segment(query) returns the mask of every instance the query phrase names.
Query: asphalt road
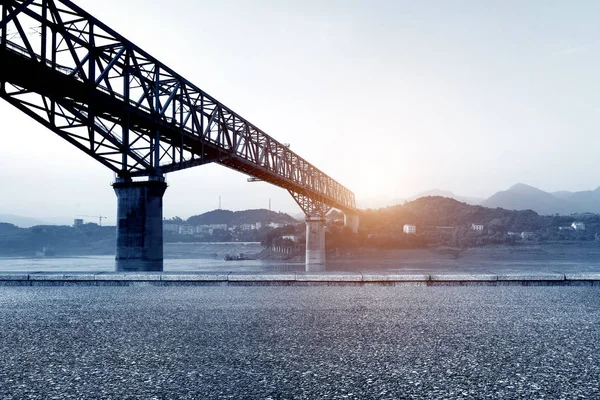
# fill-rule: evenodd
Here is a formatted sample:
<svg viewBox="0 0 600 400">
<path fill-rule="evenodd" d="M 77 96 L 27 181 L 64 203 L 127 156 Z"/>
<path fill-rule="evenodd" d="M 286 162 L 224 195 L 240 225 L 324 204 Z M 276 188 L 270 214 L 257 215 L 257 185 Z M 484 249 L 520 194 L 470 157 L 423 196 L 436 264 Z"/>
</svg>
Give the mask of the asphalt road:
<svg viewBox="0 0 600 400">
<path fill-rule="evenodd" d="M 520 398 L 553 399 L 600 398 L 600 289 L 596 287 L 0 287 L 0 399 L 104 398 L 275 399 L 395 399 Z"/>
</svg>

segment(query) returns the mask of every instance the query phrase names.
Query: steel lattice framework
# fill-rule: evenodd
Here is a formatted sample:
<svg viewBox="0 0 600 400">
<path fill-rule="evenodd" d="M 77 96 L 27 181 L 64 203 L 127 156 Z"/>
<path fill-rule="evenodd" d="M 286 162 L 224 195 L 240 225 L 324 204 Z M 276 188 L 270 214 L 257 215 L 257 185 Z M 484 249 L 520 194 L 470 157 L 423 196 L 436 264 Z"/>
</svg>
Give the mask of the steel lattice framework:
<svg viewBox="0 0 600 400">
<path fill-rule="evenodd" d="M 154 176 L 212 162 L 217 163 L 287 189 L 308 215 L 332 207 L 356 213 L 353 193 L 280 143 L 68 0 L 0 0 L 0 97 L 27 114 L 122 177 Z"/>
</svg>

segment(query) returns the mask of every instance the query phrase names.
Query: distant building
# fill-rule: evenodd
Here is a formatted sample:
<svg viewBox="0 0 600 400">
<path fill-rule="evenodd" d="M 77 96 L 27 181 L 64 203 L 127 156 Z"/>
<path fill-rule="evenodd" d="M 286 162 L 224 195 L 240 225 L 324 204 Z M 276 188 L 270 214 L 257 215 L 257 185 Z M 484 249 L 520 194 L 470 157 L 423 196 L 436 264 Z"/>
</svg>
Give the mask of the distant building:
<svg viewBox="0 0 600 400">
<path fill-rule="evenodd" d="M 76 227 L 82 226 L 84 221 L 83 219 L 74 219 L 74 223 L 73 226 Z"/>
<path fill-rule="evenodd" d="M 178 233 L 179 229 L 179 225 L 178 224 L 170 223 L 163 223 L 163 230 L 166 231 L 174 232 Z"/>
<path fill-rule="evenodd" d="M 223 230 L 227 230 L 227 224 L 206 224 L 204 225 L 197 225 L 196 229 L 198 233 L 205 232 L 209 232 L 209 233 L 217 229 Z"/>
<path fill-rule="evenodd" d="M 405 224 L 403 227 L 403 232 L 407 234 L 416 234 L 416 226 L 411 224 Z"/>
<path fill-rule="evenodd" d="M 292 241 L 296 243 L 299 243 L 301 239 L 302 236 L 300 235 L 286 235 L 282 236 L 282 239 L 287 239 Z"/>
<path fill-rule="evenodd" d="M 521 237 L 524 241 L 525 240 L 533 239 L 535 235 L 533 232 L 521 232 Z"/>
<path fill-rule="evenodd" d="M 182 225 L 184 226 L 179 226 L 179 228 L 178 230 L 180 235 L 192 235 L 197 232 L 194 226 L 186 225 Z"/>
<path fill-rule="evenodd" d="M 474 222 L 471 226 L 471 229 L 475 231 L 483 231 L 484 227 L 484 225 L 482 224 L 474 224 Z"/>
<path fill-rule="evenodd" d="M 571 225 L 571 227 L 575 230 L 585 230 L 585 224 L 581 222 L 573 222 Z"/>
</svg>

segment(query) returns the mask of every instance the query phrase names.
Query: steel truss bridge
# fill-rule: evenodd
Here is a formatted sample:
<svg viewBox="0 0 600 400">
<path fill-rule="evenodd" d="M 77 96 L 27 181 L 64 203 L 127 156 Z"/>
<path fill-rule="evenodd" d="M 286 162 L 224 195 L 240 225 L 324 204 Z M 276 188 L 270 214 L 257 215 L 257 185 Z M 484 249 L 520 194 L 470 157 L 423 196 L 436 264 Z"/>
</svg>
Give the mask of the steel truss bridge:
<svg viewBox="0 0 600 400">
<path fill-rule="evenodd" d="M 357 211 L 353 193 L 276 140 L 156 59 L 68 0 L 0 0 L 0 97 L 19 109 L 116 173 L 120 178 L 161 177 L 166 173 L 214 162 L 288 190 L 307 215 L 323 215 L 331 206 L 354 215 Z"/>
</svg>

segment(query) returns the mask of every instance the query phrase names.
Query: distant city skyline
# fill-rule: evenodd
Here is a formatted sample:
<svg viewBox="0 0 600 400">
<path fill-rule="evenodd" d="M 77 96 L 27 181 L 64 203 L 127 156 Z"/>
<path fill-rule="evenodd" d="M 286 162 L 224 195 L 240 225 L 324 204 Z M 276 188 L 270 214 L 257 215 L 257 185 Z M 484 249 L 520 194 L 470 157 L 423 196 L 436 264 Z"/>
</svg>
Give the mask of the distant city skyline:
<svg viewBox="0 0 600 400">
<path fill-rule="evenodd" d="M 77 4 L 282 142 L 290 142 L 293 150 L 354 192 L 358 202 L 373 197 L 405 198 L 437 187 L 459 195 L 486 198 L 521 181 L 549 192 L 592 190 L 600 185 L 600 159 L 595 155 L 600 147 L 600 100 L 596 72 L 600 66 L 599 3 L 582 1 L 565 3 L 497 1 L 362 1 L 294 2 L 252 1 L 193 2 L 172 0 L 166 8 L 164 3 L 76 0 Z M 0 185 L 4 188 L 0 203 L 0 213 L 44 218 L 83 215 L 106 215 L 114 225 L 116 198 L 110 184 L 115 178 L 108 170 L 5 102 L 0 100 Z M 187 216 L 218 208 L 219 194 L 225 209 L 268 208 L 270 198 L 273 210 L 296 214 L 301 212 L 285 190 L 263 183 L 246 183 L 246 176 L 216 165 L 207 165 L 167 175 L 169 186 L 164 198 L 164 217 Z"/>
</svg>

